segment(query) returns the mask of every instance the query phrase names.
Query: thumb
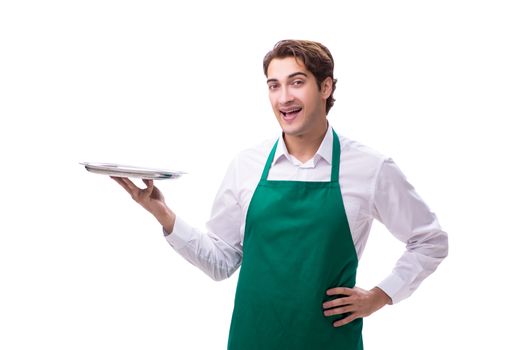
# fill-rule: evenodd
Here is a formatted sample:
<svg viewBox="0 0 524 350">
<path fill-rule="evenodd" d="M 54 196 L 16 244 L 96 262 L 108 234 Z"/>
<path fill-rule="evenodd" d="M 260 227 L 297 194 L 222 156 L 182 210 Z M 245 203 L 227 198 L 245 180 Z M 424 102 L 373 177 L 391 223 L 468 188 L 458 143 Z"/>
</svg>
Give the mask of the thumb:
<svg viewBox="0 0 524 350">
<path fill-rule="evenodd" d="M 147 185 L 146 192 L 148 196 L 153 192 L 154 186 L 154 181 L 150 179 L 143 179 L 143 182 Z"/>
</svg>

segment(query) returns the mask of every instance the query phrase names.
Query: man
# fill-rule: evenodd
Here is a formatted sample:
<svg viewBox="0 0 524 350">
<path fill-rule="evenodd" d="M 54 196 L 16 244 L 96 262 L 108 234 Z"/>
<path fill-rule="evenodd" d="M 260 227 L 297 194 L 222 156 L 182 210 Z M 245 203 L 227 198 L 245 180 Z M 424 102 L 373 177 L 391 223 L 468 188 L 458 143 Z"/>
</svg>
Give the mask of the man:
<svg viewBox="0 0 524 350">
<path fill-rule="evenodd" d="M 362 349 L 362 319 L 383 307 L 408 297 L 447 255 L 447 234 L 443 232 L 435 216 L 417 194 L 393 161 L 358 143 L 336 134 L 327 121 L 327 115 L 334 102 L 333 93 L 337 84 L 333 74 L 333 58 L 328 49 L 320 43 L 308 41 L 285 40 L 277 43 L 264 59 L 263 65 L 273 111 L 283 131 L 277 142 L 266 143 L 240 153 L 230 166 L 214 202 L 207 233 L 201 233 L 176 216 L 167 206 L 161 193 L 150 180 L 144 180 L 148 188 L 140 189 L 126 178 L 114 178 L 134 199 L 155 216 L 162 225 L 168 241 L 182 256 L 217 280 L 229 277 L 241 264 L 227 349 Z M 373 219 L 378 219 L 399 239 L 407 244 L 407 248 L 390 275 L 370 291 L 355 287 L 357 265 L 367 240 Z"/>
</svg>

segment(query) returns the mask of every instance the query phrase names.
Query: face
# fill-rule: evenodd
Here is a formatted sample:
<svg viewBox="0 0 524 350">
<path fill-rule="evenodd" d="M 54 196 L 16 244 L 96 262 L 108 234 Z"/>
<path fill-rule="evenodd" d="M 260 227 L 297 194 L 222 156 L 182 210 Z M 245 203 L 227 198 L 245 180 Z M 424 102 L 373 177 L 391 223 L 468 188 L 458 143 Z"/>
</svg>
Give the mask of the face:
<svg viewBox="0 0 524 350">
<path fill-rule="evenodd" d="M 286 136 L 292 136 L 304 137 L 308 136 L 317 137 L 326 131 L 326 100 L 331 95 L 332 82 L 331 78 L 327 78 L 322 84 L 319 90 L 315 77 L 311 72 L 307 70 L 301 60 L 298 60 L 293 57 L 280 58 L 273 59 L 268 66 L 267 75 L 267 81 L 269 92 L 269 99 L 276 117 Z"/>
</svg>

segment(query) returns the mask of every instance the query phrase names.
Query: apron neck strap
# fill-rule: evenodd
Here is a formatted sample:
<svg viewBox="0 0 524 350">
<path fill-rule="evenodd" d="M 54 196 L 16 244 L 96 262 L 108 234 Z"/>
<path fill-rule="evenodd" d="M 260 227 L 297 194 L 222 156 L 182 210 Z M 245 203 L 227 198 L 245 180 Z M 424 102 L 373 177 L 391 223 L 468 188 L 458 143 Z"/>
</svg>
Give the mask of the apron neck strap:
<svg viewBox="0 0 524 350">
<path fill-rule="evenodd" d="M 262 181 L 266 181 L 268 177 L 269 170 L 273 161 L 276 150 L 278 143 L 279 139 L 277 139 L 267 159 L 264 169 L 261 179 Z"/>
<path fill-rule="evenodd" d="M 333 138 L 332 159 L 331 180 L 331 182 L 338 182 L 339 180 L 340 157 L 340 142 L 338 136 L 334 130 L 335 129 L 332 129 L 333 133 Z"/>
<path fill-rule="evenodd" d="M 338 136 L 332 128 L 333 134 L 333 140 L 332 159 L 331 182 L 339 182 L 340 153 L 340 144 Z M 267 159 L 261 179 L 261 180 L 266 181 L 274 158 L 279 140 L 277 139 Z"/>
</svg>

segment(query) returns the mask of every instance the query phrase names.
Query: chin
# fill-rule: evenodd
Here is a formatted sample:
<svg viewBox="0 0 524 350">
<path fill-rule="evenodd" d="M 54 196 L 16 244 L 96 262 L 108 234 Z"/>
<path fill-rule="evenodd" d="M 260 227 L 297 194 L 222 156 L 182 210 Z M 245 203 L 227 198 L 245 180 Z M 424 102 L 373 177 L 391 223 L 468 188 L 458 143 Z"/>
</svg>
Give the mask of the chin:
<svg viewBox="0 0 524 350">
<path fill-rule="evenodd" d="M 281 125 L 282 130 L 284 134 L 292 136 L 297 136 L 301 134 L 301 129 L 298 127 L 294 127 L 287 125 Z"/>
</svg>

